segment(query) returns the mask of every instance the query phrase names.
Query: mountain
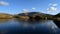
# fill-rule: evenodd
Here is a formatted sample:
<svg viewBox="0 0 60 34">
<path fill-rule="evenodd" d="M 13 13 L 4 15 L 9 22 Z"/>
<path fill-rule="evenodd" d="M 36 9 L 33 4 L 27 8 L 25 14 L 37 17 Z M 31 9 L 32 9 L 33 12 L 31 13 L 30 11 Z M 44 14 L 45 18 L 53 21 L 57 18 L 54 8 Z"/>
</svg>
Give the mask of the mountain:
<svg viewBox="0 0 60 34">
<path fill-rule="evenodd" d="M 37 16 L 41 17 L 43 20 L 46 16 L 48 19 L 52 19 L 53 17 L 53 15 L 43 13 L 39 12 L 30 12 L 26 13 L 22 13 L 15 15 L 18 16 L 26 16 L 30 17 Z"/>
<path fill-rule="evenodd" d="M 55 17 L 60 17 L 60 13 L 59 13 L 55 15 L 53 16 Z"/>
<path fill-rule="evenodd" d="M 44 16 L 48 15 L 49 16 L 54 16 L 52 15 L 43 13 L 37 12 L 30 12 L 26 13 L 21 13 L 17 15 L 23 16 L 27 16 L 25 15 L 29 16 L 40 15 L 38 16 L 44 15 Z"/>
</svg>

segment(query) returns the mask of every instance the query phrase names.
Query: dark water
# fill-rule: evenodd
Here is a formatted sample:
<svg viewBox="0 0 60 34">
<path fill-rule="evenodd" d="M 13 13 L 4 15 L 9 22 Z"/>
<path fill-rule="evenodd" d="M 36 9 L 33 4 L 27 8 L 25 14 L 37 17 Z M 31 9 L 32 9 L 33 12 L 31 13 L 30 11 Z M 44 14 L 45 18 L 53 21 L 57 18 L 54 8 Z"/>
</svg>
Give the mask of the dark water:
<svg viewBox="0 0 60 34">
<path fill-rule="evenodd" d="M 60 34 L 60 29 L 54 24 L 53 20 L 46 20 L 34 21 L 22 21 L 15 19 L 9 19 L 11 20 L 1 21 L 0 22 L 0 34 Z"/>
</svg>

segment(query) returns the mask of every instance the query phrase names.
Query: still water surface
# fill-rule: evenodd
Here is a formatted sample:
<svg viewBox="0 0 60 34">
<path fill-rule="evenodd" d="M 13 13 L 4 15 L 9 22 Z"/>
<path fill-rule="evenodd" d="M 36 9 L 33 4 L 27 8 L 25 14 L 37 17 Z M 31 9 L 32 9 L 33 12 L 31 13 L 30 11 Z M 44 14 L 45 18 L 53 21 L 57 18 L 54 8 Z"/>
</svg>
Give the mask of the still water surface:
<svg viewBox="0 0 60 34">
<path fill-rule="evenodd" d="M 34 21 L 23 21 L 15 19 L 11 19 L 7 20 L 2 20 L 4 21 L 0 20 L 0 34 L 60 34 L 60 29 L 54 24 L 53 20 L 46 20 Z"/>
</svg>

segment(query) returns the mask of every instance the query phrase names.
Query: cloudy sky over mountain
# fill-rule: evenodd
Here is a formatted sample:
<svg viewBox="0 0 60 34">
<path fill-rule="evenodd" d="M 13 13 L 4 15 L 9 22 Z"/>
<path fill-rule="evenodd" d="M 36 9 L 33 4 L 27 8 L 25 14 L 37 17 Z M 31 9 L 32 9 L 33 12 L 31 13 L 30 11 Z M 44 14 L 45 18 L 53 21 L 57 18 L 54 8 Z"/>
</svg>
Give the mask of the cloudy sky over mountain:
<svg viewBox="0 0 60 34">
<path fill-rule="evenodd" d="M 60 12 L 60 0 L 0 0 L 0 13 L 6 13 L 15 14 L 20 13 L 25 11 L 26 12 L 30 11 L 28 12 L 32 11 L 30 12 L 35 11 L 46 13 L 51 14 L 56 14 Z"/>
</svg>

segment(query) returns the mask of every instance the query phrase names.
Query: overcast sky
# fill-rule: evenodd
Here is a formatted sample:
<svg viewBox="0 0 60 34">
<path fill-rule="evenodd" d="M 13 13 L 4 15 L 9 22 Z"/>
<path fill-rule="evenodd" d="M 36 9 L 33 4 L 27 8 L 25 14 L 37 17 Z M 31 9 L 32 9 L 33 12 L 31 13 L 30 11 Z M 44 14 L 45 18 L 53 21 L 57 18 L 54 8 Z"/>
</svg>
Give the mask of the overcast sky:
<svg viewBox="0 0 60 34">
<path fill-rule="evenodd" d="M 46 13 L 51 14 L 56 14 L 60 12 L 60 0 L 0 0 L 0 13 L 5 13 L 16 14 L 24 12 L 32 12 L 33 11 Z"/>
</svg>

